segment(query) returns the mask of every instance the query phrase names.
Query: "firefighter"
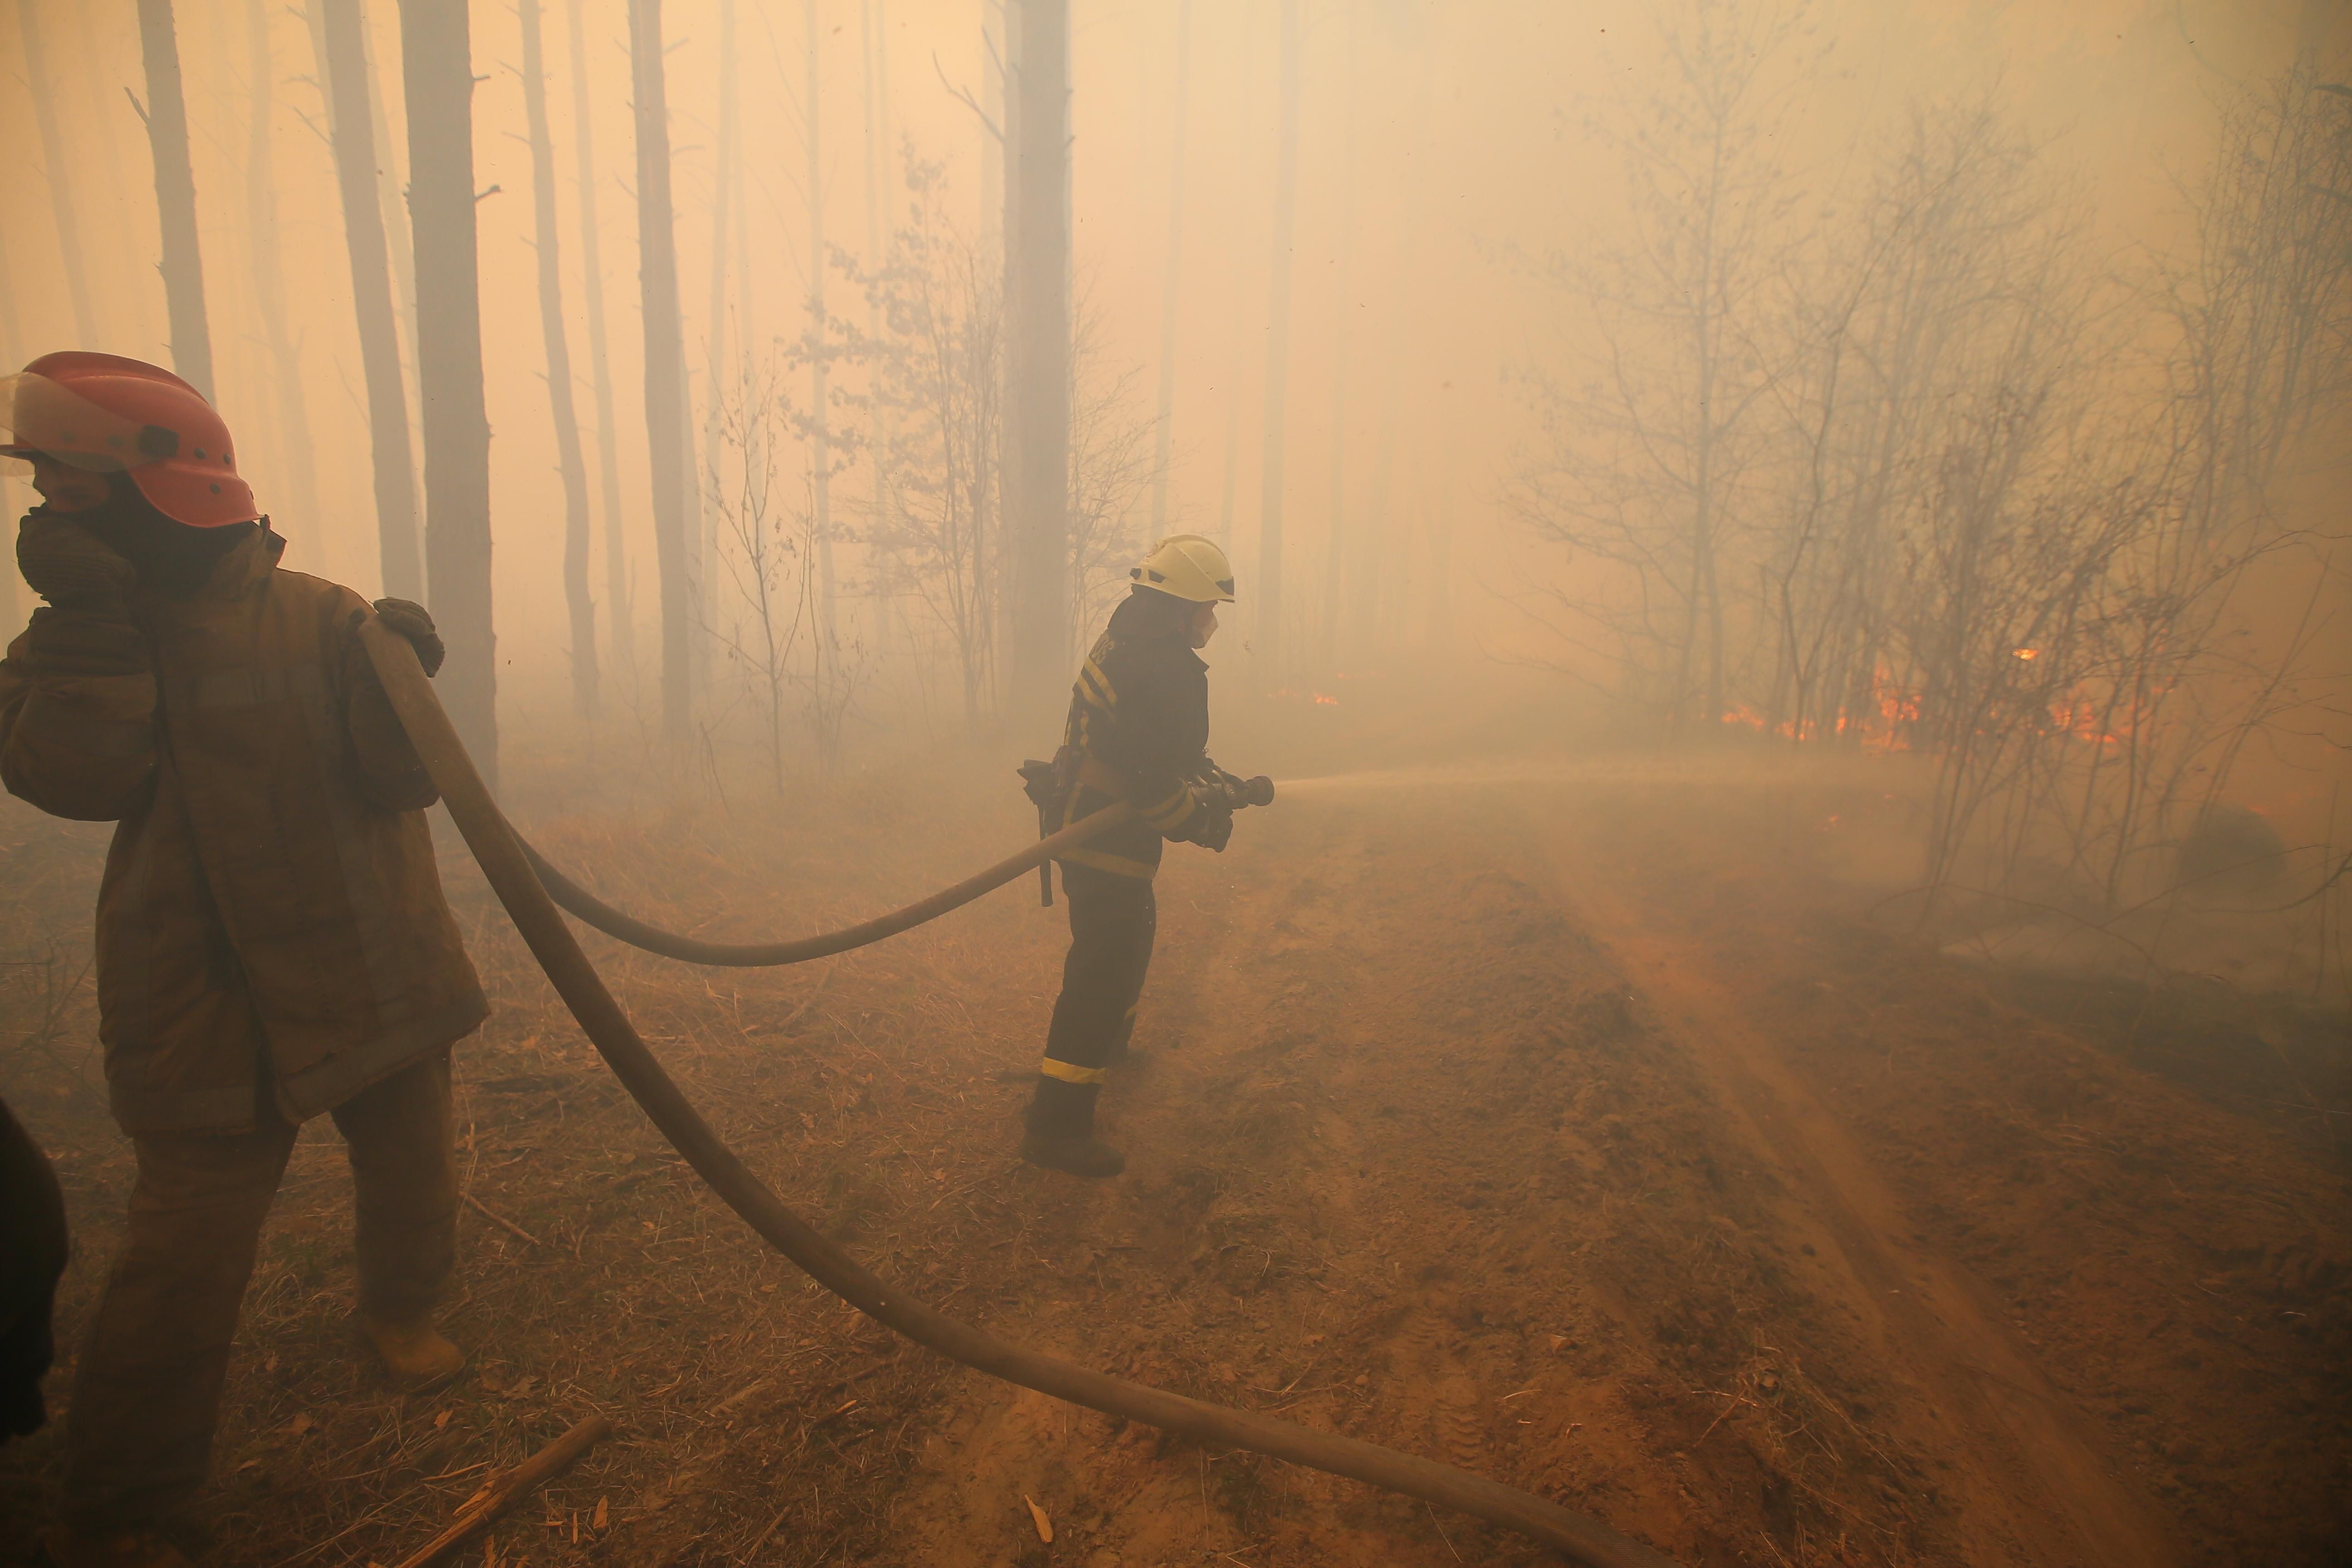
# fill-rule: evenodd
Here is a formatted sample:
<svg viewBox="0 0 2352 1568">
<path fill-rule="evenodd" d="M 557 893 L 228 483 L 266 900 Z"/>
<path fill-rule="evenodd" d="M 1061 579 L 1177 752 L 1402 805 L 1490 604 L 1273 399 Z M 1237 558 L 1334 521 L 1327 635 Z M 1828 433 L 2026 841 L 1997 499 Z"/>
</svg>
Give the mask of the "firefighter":
<svg viewBox="0 0 2352 1568">
<path fill-rule="evenodd" d="M 351 590 L 277 566 L 284 546 L 241 475 L 227 427 L 194 388 L 158 366 L 90 352 L 47 354 L 0 384 L 8 456 L 27 460 L 42 503 L 22 520 L 17 550 L 24 578 L 46 602 L 0 661 L 0 783 L 56 816 L 117 823 L 98 897 L 95 936 L 100 1037 L 111 1109 L 137 1157 L 124 1234 L 82 1347 L 65 1421 L 62 1521 L 49 1544 L 63 1568 L 168 1568 L 186 1561 L 160 1531 L 203 1485 L 239 1308 L 264 1219 L 302 1121 L 329 1112 L 345 1140 L 355 1186 L 356 1335 L 406 1389 L 446 1382 L 464 1357 L 436 1328 L 431 1310 L 453 1267 L 457 1198 L 450 1100 L 450 1047 L 486 1017 L 487 1003 L 439 885 L 425 810 L 436 794 L 355 637 L 371 607 Z M 443 650 L 423 609 L 387 599 L 374 608 L 436 669 Z"/>
<path fill-rule="evenodd" d="M 1232 832 L 1232 799 L 1204 752 L 1209 733 L 1207 666 L 1198 656 L 1217 629 L 1216 606 L 1234 600 L 1234 572 L 1222 549 L 1205 537 L 1182 534 L 1163 540 L 1130 574 L 1132 585 L 1083 664 L 1073 689 L 1060 764 L 1070 771 L 1055 826 L 1065 826 L 1119 800 L 1132 804 L 1138 817 L 1059 858 L 1073 938 L 1020 1151 L 1034 1164 L 1087 1178 L 1113 1177 L 1124 1169 L 1124 1156 L 1095 1135 L 1094 1112 L 1108 1063 L 1130 1037 L 1155 937 L 1154 879 L 1165 841 L 1191 842 L 1222 852 Z"/>
</svg>

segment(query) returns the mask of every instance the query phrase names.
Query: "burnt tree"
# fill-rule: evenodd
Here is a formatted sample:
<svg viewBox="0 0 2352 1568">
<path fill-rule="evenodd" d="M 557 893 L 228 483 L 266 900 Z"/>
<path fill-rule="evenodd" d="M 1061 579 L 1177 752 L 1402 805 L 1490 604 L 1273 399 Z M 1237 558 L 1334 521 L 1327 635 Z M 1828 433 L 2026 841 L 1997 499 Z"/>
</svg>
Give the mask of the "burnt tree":
<svg viewBox="0 0 2352 1568">
<path fill-rule="evenodd" d="M 439 682 L 444 707 L 488 782 L 497 781 L 496 652 L 492 613 L 488 422 L 484 398 L 471 130 L 472 74 L 467 0 L 401 0 L 400 12 L 417 292 L 419 382 L 423 410 L 426 584 L 430 605 L 449 651 Z"/>
</svg>

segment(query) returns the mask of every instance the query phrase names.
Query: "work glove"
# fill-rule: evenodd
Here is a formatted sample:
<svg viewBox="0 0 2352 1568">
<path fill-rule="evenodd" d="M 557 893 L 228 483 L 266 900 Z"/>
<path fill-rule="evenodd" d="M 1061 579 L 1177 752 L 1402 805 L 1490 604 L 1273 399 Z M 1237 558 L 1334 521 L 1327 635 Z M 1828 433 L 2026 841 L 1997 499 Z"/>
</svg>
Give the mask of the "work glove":
<svg viewBox="0 0 2352 1568">
<path fill-rule="evenodd" d="M 1201 808 L 1182 835 L 1183 839 L 1219 853 L 1226 847 L 1232 836 L 1234 817 L 1233 808 L 1220 800 L 1213 798 L 1202 801 Z"/>
<path fill-rule="evenodd" d="M 373 607 L 385 626 L 411 642 L 426 677 L 434 677 L 446 660 L 446 647 L 428 612 L 419 605 L 394 597 L 376 600 Z"/>
<path fill-rule="evenodd" d="M 110 547 L 87 527 L 68 519 L 34 513 L 24 517 L 17 542 L 17 558 L 24 579 L 39 595 L 59 609 L 94 609 L 121 604 L 135 585 L 138 576 L 131 562 Z"/>
<path fill-rule="evenodd" d="M 1200 784 L 1207 797 L 1222 803 L 1229 811 L 1245 806 L 1263 806 L 1270 805 L 1274 798 L 1274 783 L 1267 775 L 1260 775 L 1246 780 L 1218 766 L 1212 762 L 1208 763 Z"/>
</svg>

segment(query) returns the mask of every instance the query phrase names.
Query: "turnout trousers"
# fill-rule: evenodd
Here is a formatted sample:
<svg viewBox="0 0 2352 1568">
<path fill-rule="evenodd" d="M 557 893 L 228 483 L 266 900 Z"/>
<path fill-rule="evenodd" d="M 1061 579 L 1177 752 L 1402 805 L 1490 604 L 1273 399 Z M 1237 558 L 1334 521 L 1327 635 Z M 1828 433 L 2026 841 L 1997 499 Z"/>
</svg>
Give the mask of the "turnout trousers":
<svg viewBox="0 0 2352 1568">
<path fill-rule="evenodd" d="M 1061 990 L 1054 1010 L 1029 1124 L 1032 1131 L 1065 1137 L 1084 1136 L 1092 1131 L 1095 1102 L 1109 1060 L 1126 1046 L 1134 1029 L 1137 1007 L 1149 968 L 1157 926 L 1152 880 L 1064 861 L 1062 879 L 1072 937 Z"/>
<path fill-rule="evenodd" d="M 200 1489 L 205 1476 L 242 1297 L 256 1263 L 259 1234 L 298 1133 L 266 1100 L 259 1127 L 238 1134 L 141 1134 L 133 1137 L 138 1169 L 122 1241 L 83 1346 L 65 1423 L 64 1516 L 79 1530 L 119 1530 L 164 1519 Z M 429 1310 L 453 1269 L 457 1202 L 449 1053 L 445 1047 L 363 1089 L 330 1112 L 346 1142 L 355 1194 L 355 1258 L 360 1307 L 372 1317 L 410 1321 Z"/>
</svg>

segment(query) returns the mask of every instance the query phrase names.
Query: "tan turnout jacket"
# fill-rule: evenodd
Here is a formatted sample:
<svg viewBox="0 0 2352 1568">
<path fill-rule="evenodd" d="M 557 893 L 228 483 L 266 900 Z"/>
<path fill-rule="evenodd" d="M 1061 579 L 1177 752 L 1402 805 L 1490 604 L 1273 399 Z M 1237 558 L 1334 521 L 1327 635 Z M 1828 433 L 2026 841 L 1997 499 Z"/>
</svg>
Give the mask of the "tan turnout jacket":
<svg viewBox="0 0 2352 1568">
<path fill-rule="evenodd" d="M 436 795 L 353 636 L 368 607 L 352 590 L 275 567 L 285 542 L 265 529 L 221 560 L 206 586 L 186 601 L 134 593 L 130 619 L 147 652 L 143 672 L 93 675 L 79 650 L 130 629 L 79 610 L 42 607 L 0 663 L 0 778 L 11 793 L 59 817 L 119 821 L 104 870 L 96 924 L 100 1031 L 114 1114 L 129 1132 L 240 1131 L 253 1126 L 264 1084 L 284 1116 L 299 1121 L 473 1030 L 487 1015 L 486 1001 L 440 888 L 424 809 Z"/>
</svg>

